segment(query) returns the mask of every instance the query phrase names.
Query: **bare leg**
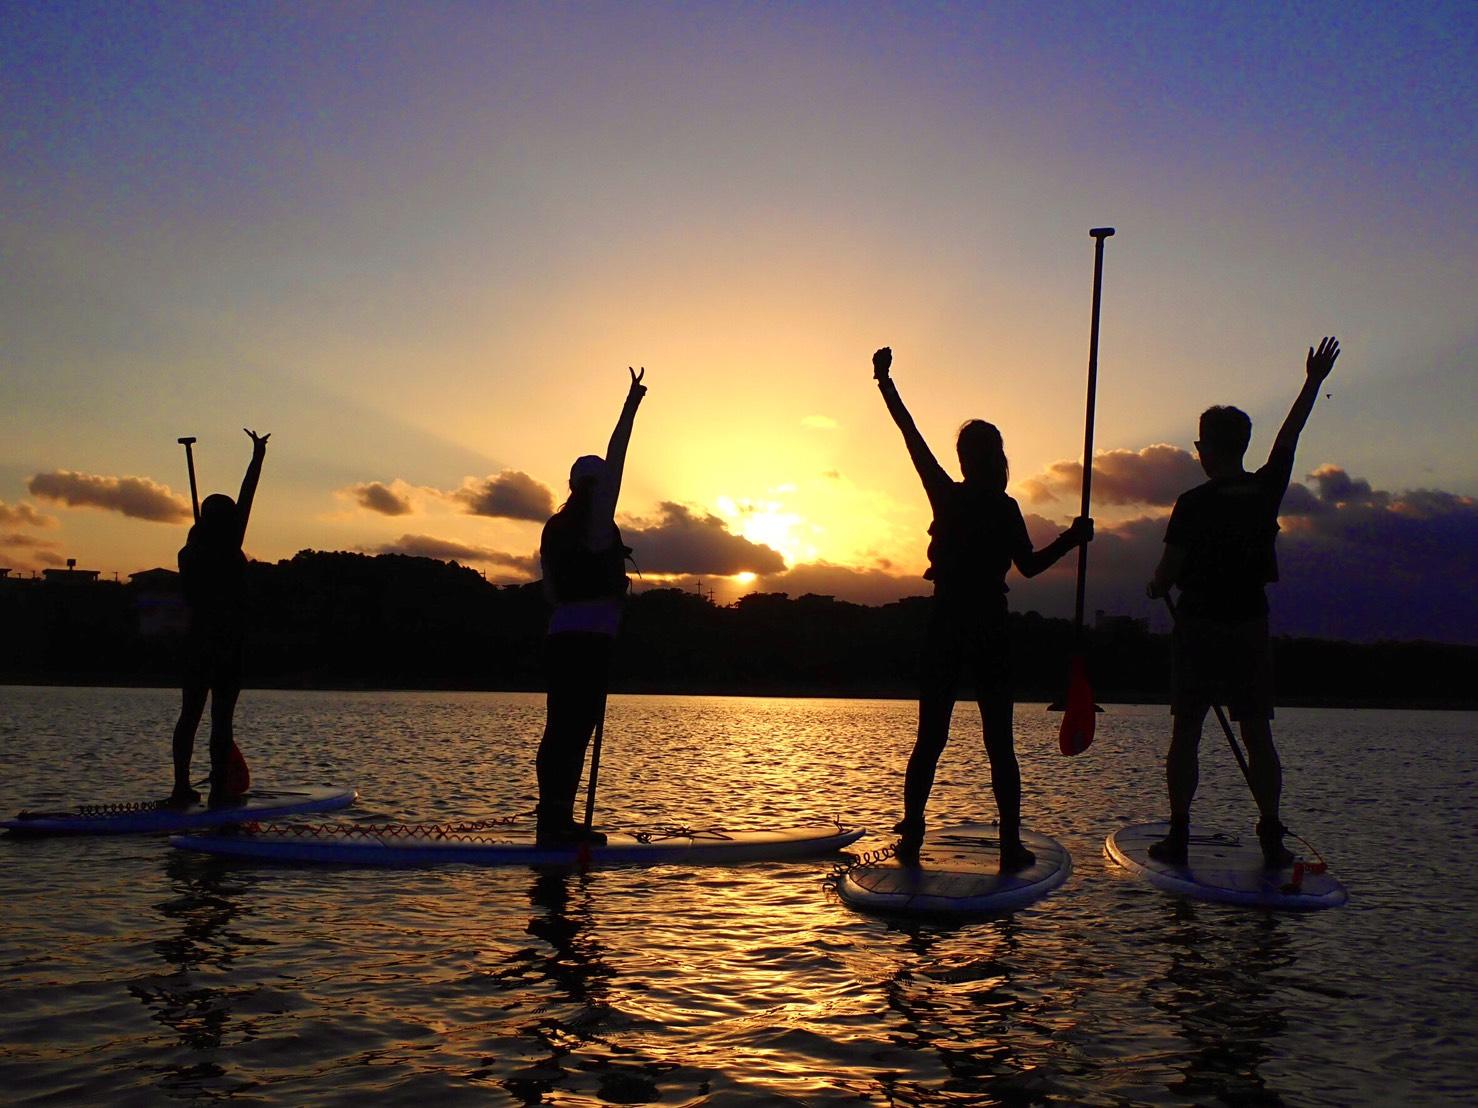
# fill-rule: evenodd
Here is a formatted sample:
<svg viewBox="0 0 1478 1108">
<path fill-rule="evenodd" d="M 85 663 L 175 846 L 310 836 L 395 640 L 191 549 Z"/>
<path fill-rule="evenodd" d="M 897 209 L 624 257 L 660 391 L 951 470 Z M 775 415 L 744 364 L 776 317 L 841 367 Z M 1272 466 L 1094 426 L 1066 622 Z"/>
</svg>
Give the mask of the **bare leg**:
<svg viewBox="0 0 1478 1108">
<path fill-rule="evenodd" d="M 1166 761 L 1166 775 L 1170 806 L 1170 830 L 1166 837 L 1148 848 L 1150 856 L 1167 864 L 1186 864 L 1191 806 L 1199 783 L 1198 748 L 1209 704 L 1201 704 L 1191 709 L 1179 712 L 1174 716 L 1171 742 Z"/>
<path fill-rule="evenodd" d="M 1249 757 L 1249 773 L 1250 783 L 1261 817 L 1257 830 L 1265 860 L 1271 865 L 1285 865 L 1294 859 L 1282 844 L 1284 830 L 1280 818 L 1282 779 L 1281 763 L 1272 736 L 1270 720 L 1253 718 L 1239 721 L 1241 735 Z"/>
<path fill-rule="evenodd" d="M 234 711 L 240 691 L 239 674 L 217 684 L 212 690 L 211 703 L 211 733 L 210 740 L 211 770 L 210 785 L 212 802 L 219 802 L 229 798 L 226 776 L 230 753 L 234 742 Z"/>
<path fill-rule="evenodd" d="M 925 820 L 925 811 L 934 780 L 938 760 L 948 741 L 950 723 L 954 706 L 954 697 L 936 692 L 926 692 L 920 699 L 916 741 L 907 765 L 904 789 L 904 823 L 917 829 L 921 839 Z"/>
<path fill-rule="evenodd" d="M 209 688 L 203 684 L 186 683 L 182 691 L 181 711 L 174 730 L 172 748 L 174 780 L 172 798 L 177 800 L 198 799 L 190 783 L 190 770 L 196 733 L 204 710 Z"/>
<path fill-rule="evenodd" d="M 982 720 L 984 741 L 991 768 L 991 784 L 997 805 L 1001 845 L 1001 865 L 1003 870 L 1023 869 L 1035 862 L 1035 856 L 1020 840 L 1022 787 L 1019 764 L 1014 747 L 1013 703 L 1008 694 L 996 693 L 980 699 L 979 704 Z"/>
</svg>

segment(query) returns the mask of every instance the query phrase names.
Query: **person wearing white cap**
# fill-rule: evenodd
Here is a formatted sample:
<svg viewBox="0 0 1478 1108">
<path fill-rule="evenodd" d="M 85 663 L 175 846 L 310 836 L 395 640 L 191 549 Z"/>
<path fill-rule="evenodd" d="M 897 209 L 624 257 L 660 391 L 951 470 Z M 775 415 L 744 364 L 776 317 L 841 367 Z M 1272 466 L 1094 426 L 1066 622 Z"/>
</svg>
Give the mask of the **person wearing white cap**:
<svg viewBox="0 0 1478 1108">
<path fill-rule="evenodd" d="M 547 690 L 546 725 L 536 759 L 539 796 L 536 837 L 540 845 L 604 844 L 605 836 L 573 821 L 573 809 L 587 746 L 602 718 L 613 649 L 629 581 L 624 572 L 628 550 L 613 519 L 637 408 L 645 394 L 644 372 L 629 368 L 632 382 L 604 458 L 588 454 L 575 460 L 570 473 L 568 499 L 544 526 L 540 549 L 544 592 L 554 606 L 545 643 Z"/>
</svg>

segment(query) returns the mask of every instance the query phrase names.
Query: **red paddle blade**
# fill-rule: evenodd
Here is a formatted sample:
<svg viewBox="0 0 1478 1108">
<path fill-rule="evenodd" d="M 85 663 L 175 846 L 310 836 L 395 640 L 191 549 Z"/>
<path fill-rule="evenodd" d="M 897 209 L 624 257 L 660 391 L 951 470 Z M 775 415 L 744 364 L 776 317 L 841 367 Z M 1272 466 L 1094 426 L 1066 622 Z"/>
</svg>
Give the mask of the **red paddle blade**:
<svg viewBox="0 0 1478 1108">
<path fill-rule="evenodd" d="M 249 791 L 251 778 L 249 768 L 239 747 L 233 742 L 226 770 L 226 789 L 232 795 L 241 795 Z"/>
<path fill-rule="evenodd" d="M 1075 655 L 1071 658 L 1069 681 L 1064 712 L 1059 733 L 1059 743 L 1061 754 L 1070 756 L 1082 753 L 1093 741 L 1096 723 L 1096 705 L 1082 655 Z"/>
</svg>

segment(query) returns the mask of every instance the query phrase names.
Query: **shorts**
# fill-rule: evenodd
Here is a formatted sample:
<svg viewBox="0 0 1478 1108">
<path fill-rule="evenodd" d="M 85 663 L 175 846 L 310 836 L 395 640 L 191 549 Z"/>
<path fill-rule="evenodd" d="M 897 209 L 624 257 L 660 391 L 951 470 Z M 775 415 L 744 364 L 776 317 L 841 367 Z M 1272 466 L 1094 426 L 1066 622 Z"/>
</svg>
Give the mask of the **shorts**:
<svg viewBox="0 0 1478 1108">
<path fill-rule="evenodd" d="M 954 701 L 962 673 L 973 685 L 976 699 L 1011 694 L 1010 646 L 1004 604 L 964 604 L 936 595 L 930 615 L 921 663 L 920 690 L 923 698 L 944 697 Z"/>
<path fill-rule="evenodd" d="M 1232 624 L 1180 614 L 1172 635 L 1172 716 L 1203 713 L 1213 704 L 1225 704 L 1232 720 L 1274 719 L 1273 680 L 1266 615 Z"/>
</svg>

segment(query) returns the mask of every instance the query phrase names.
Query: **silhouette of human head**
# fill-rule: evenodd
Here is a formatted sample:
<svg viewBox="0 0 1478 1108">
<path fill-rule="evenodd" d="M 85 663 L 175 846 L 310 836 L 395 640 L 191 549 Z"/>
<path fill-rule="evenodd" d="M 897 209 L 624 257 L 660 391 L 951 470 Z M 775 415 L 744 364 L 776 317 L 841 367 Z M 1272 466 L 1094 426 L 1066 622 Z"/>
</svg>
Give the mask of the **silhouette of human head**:
<svg viewBox="0 0 1478 1108">
<path fill-rule="evenodd" d="M 1199 437 L 1196 444 L 1202 468 L 1210 475 L 1217 469 L 1230 466 L 1241 467 L 1241 461 L 1251 439 L 1251 421 L 1248 415 L 1237 407 L 1217 405 L 1204 410 L 1199 419 Z"/>
<path fill-rule="evenodd" d="M 966 483 L 982 485 L 994 491 L 1004 491 L 1008 480 L 1009 468 L 1000 432 L 993 424 L 979 419 L 973 419 L 963 424 L 958 433 L 956 445 L 962 472 Z"/>
<path fill-rule="evenodd" d="M 569 480 L 570 487 L 573 491 L 577 484 L 585 480 L 598 480 L 604 473 L 606 468 L 604 459 L 595 455 L 585 455 L 576 459 L 571 468 Z"/>
<path fill-rule="evenodd" d="M 187 541 L 192 544 L 204 543 L 212 545 L 233 544 L 237 537 L 238 511 L 235 501 L 228 495 L 217 493 L 207 496 L 200 506 L 199 519 L 192 528 Z"/>
</svg>

